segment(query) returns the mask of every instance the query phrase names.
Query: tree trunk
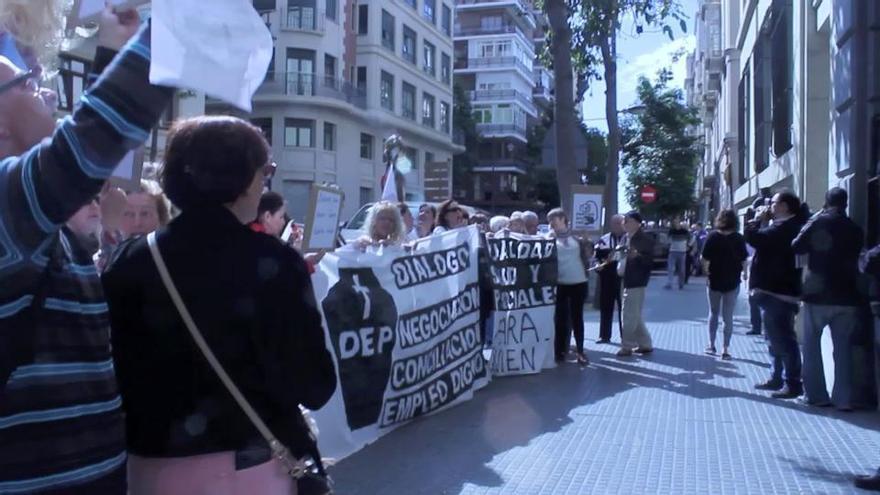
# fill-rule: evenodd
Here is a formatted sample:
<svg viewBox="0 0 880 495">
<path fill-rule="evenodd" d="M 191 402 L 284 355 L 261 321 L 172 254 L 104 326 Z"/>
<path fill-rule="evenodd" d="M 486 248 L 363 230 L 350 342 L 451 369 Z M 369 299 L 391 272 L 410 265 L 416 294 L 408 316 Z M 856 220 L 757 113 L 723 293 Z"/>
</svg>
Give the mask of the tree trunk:
<svg viewBox="0 0 880 495">
<path fill-rule="evenodd" d="M 617 74 L 616 51 L 616 21 L 610 20 L 607 34 L 600 37 L 600 47 L 604 68 L 604 77 L 606 85 L 606 119 L 608 127 L 608 153 L 606 163 L 606 178 L 603 197 L 604 215 L 604 227 L 606 231 L 612 218 L 618 211 L 619 156 L 621 147 L 621 135 L 618 117 L 617 102 Z"/>
<path fill-rule="evenodd" d="M 578 127 L 573 94 L 573 75 L 571 55 L 571 29 L 568 22 L 569 13 L 566 0 L 547 0 L 545 3 L 553 36 L 551 50 L 555 79 L 554 117 L 556 129 L 555 137 L 557 177 L 557 183 L 560 195 L 561 205 L 572 219 L 572 184 L 579 184 L 576 161 L 574 152 L 573 131 Z"/>
</svg>

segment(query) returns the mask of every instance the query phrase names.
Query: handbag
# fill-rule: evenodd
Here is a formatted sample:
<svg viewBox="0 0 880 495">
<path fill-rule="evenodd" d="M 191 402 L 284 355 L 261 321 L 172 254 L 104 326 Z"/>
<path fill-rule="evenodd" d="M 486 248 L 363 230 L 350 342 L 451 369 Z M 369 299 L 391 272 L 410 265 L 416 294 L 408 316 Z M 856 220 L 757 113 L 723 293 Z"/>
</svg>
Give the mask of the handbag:
<svg viewBox="0 0 880 495">
<path fill-rule="evenodd" d="M 171 277 L 157 244 L 156 233 L 152 232 L 147 237 L 148 246 L 163 283 L 191 336 L 213 370 L 241 409 L 268 444 L 273 455 L 296 484 L 298 495 L 333 495 L 332 482 L 327 475 L 313 439 L 311 462 L 296 458 L 282 442 L 278 440 L 231 379 L 203 337 L 182 299 Z"/>
</svg>

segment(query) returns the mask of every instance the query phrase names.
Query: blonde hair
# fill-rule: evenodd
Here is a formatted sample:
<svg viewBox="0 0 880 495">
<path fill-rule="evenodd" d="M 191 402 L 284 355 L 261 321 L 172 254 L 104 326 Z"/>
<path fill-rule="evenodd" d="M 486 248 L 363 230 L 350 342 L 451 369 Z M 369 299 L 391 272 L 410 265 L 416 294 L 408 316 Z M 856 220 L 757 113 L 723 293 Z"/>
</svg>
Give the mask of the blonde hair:
<svg viewBox="0 0 880 495">
<path fill-rule="evenodd" d="M 401 244 L 405 239 L 405 234 L 403 220 L 397 204 L 385 201 L 379 201 L 370 208 L 366 221 L 368 235 L 372 241 L 382 240 L 377 238 L 378 234 L 376 231 L 376 222 L 378 215 L 384 212 L 388 212 L 392 215 L 395 224 L 393 233 L 386 239 L 393 244 Z"/>
<path fill-rule="evenodd" d="M 156 204 L 157 215 L 160 226 L 165 227 L 169 222 L 171 217 L 170 212 L 170 203 L 157 182 L 153 180 L 142 179 L 139 186 L 127 193 L 134 194 L 140 193 L 145 194 L 152 198 Z"/>
<path fill-rule="evenodd" d="M 34 50 L 41 61 L 52 62 L 57 56 L 57 52 L 63 39 L 65 17 L 71 8 L 72 0 L 0 0 L 0 29 L 8 32 L 22 45 Z"/>
</svg>

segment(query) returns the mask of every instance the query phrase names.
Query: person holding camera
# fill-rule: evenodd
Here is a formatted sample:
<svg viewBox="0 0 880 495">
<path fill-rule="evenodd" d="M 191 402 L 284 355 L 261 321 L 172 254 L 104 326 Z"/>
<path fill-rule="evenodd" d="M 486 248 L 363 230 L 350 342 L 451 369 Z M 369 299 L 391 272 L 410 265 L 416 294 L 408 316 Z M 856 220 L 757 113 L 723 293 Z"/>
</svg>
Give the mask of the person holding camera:
<svg viewBox="0 0 880 495">
<path fill-rule="evenodd" d="M 746 223 L 745 239 L 755 250 L 750 273 L 750 288 L 761 311 L 769 342 L 769 351 L 772 358 L 772 376 L 767 382 L 756 385 L 757 389 L 774 391 L 773 398 L 796 398 L 804 393 L 801 378 L 801 357 L 794 326 L 801 290 L 801 270 L 797 265 L 792 243 L 805 222 L 804 210 L 798 197 L 790 191 L 783 191 L 774 195 L 767 204 L 760 206 L 754 213 L 754 219 Z"/>
<path fill-rule="evenodd" d="M 805 403 L 816 406 L 830 406 L 832 399 L 835 406 L 842 410 L 851 410 L 853 375 L 852 341 L 859 327 L 860 308 L 866 299 L 860 288 L 859 258 L 864 242 L 864 231 L 846 215 L 848 196 L 846 190 L 836 187 L 827 192 L 825 207 L 807 223 L 792 244 L 795 254 L 808 256 L 808 265 L 803 285 L 804 319 L 803 347 Z M 826 325 L 830 327 L 834 350 L 835 378 L 831 401 L 828 396 L 821 349 L 821 337 Z"/>
</svg>

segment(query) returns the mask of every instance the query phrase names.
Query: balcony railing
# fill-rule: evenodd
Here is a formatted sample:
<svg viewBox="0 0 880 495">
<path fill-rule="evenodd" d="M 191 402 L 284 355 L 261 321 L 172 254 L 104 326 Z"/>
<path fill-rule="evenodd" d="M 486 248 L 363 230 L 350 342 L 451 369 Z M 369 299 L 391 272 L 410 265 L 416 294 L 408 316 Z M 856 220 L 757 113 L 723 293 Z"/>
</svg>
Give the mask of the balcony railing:
<svg viewBox="0 0 880 495">
<path fill-rule="evenodd" d="M 516 5 L 520 11 L 530 13 L 534 10 L 533 9 L 531 2 L 526 0 L 455 0 L 455 4 L 460 6 L 477 5 L 485 5 L 489 7 L 497 5 L 510 4 L 512 3 Z"/>
<path fill-rule="evenodd" d="M 279 95 L 332 98 L 349 103 L 361 109 L 366 109 L 366 91 L 353 85 L 348 81 L 331 77 L 326 77 L 311 73 L 290 72 L 270 74 L 258 91 L 257 95 Z"/>
<path fill-rule="evenodd" d="M 477 123 L 477 129 L 480 133 L 491 134 L 513 133 L 525 137 L 526 133 L 525 125 L 510 123 Z"/>
<path fill-rule="evenodd" d="M 491 90 L 476 90 L 468 91 L 467 93 L 471 101 L 475 102 L 490 101 L 518 101 L 534 113 L 538 112 L 532 100 L 521 92 L 514 89 L 493 89 Z"/>
<path fill-rule="evenodd" d="M 508 34 L 519 33 L 524 35 L 519 27 L 512 25 L 481 26 L 469 27 L 463 27 L 459 25 L 455 25 L 454 36 L 470 36 L 485 35 Z"/>
<path fill-rule="evenodd" d="M 516 67 L 522 70 L 528 74 L 532 74 L 532 68 L 525 64 L 522 60 L 517 57 L 509 56 L 497 56 L 493 57 L 484 57 L 464 59 L 457 59 L 455 63 L 455 69 L 462 69 L 497 68 L 512 68 Z"/>
<path fill-rule="evenodd" d="M 534 87 L 532 91 L 533 97 L 548 100 L 551 98 L 550 89 L 546 86 L 538 85 Z"/>
<path fill-rule="evenodd" d="M 323 33 L 325 29 L 324 20 L 326 14 L 322 11 L 296 10 L 291 10 L 280 13 L 281 21 L 281 29 L 285 31 L 297 31 L 306 32 Z"/>
</svg>

